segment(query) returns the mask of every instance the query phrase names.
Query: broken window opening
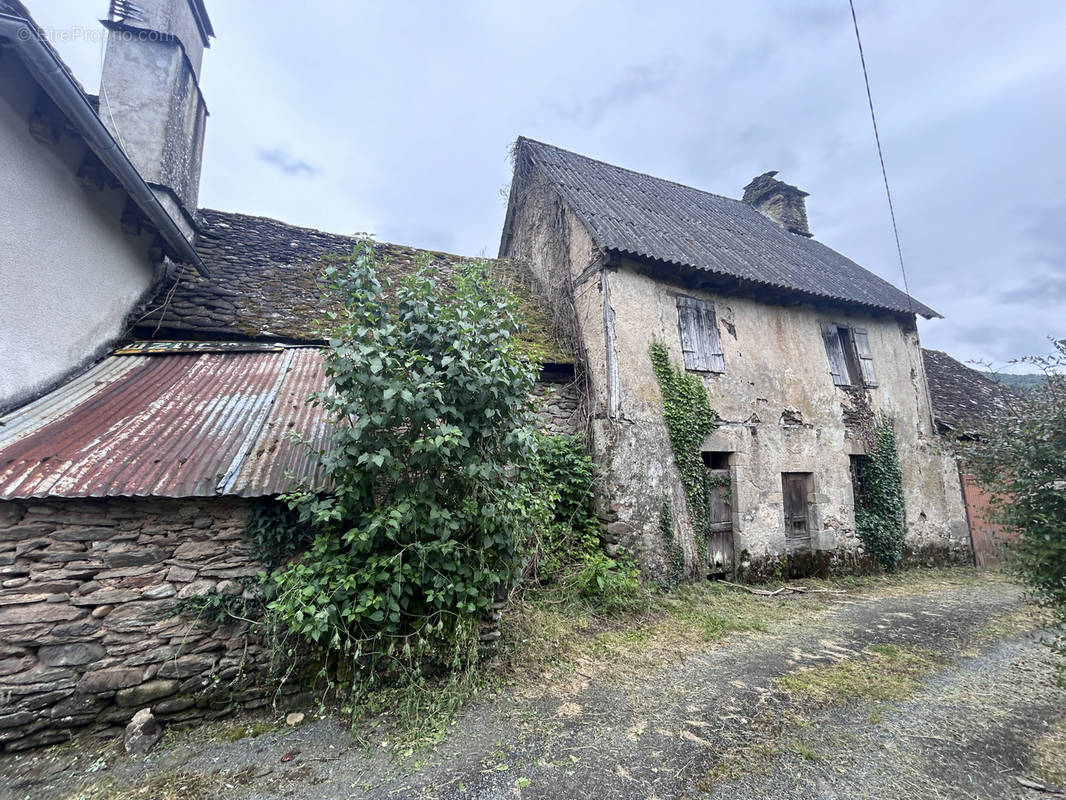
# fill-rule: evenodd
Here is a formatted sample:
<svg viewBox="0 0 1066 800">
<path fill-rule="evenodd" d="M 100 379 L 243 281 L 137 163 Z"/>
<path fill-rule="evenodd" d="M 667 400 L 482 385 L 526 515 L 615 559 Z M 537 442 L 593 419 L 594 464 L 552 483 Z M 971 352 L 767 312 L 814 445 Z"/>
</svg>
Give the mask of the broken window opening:
<svg viewBox="0 0 1066 800">
<path fill-rule="evenodd" d="M 711 470 L 720 470 L 729 469 L 732 453 L 725 451 L 704 451 L 700 454 L 706 467 Z"/>
<path fill-rule="evenodd" d="M 877 386 L 872 354 L 870 349 L 867 330 L 863 328 L 854 328 L 836 325 L 835 323 L 821 323 L 821 330 L 834 384 L 840 386 L 862 386 L 873 387 Z"/>
<path fill-rule="evenodd" d="M 863 480 L 863 468 L 869 461 L 869 456 L 860 454 L 854 454 L 849 456 L 850 462 L 850 469 L 855 510 L 868 507 L 869 501 L 869 487 Z"/>
<path fill-rule="evenodd" d="M 680 337 L 685 369 L 691 371 L 721 373 L 725 371 L 724 358 L 713 303 L 686 296 L 677 296 L 677 306 Z"/>
</svg>

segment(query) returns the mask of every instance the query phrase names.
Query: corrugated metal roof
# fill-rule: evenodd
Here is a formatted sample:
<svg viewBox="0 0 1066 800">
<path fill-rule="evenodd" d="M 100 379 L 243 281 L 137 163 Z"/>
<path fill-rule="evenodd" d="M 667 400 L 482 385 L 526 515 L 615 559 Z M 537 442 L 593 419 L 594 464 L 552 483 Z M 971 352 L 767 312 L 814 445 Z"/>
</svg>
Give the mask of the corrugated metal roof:
<svg viewBox="0 0 1066 800">
<path fill-rule="evenodd" d="M 280 493 L 292 487 L 287 470 L 316 486 L 319 481 L 314 460 L 304 447 L 289 438 L 294 430 L 321 449 L 328 439 L 321 410 L 305 403 L 306 398 L 325 384 L 321 351 L 313 348 L 292 348 L 271 352 L 239 353 L 169 353 L 162 355 L 114 355 L 43 398 L 0 419 L 0 498 L 140 496 L 185 497 L 224 494 L 256 496 Z"/>
<path fill-rule="evenodd" d="M 700 269 L 768 286 L 875 308 L 933 317 L 941 315 L 837 252 L 812 239 L 790 233 L 743 202 L 618 167 L 522 137 L 518 140 L 517 159 L 530 158 L 545 174 L 589 230 L 597 244 L 606 251 Z"/>
</svg>

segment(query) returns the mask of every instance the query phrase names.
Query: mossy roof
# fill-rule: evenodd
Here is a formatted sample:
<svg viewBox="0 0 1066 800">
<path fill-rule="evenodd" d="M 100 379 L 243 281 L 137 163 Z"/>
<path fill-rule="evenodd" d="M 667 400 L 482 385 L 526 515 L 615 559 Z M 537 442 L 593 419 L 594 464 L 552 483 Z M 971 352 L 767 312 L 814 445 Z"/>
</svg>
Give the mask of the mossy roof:
<svg viewBox="0 0 1066 800">
<path fill-rule="evenodd" d="M 327 257 L 349 255 L 358 238 L 304 228 L 261 217 L 201 209 L 197 251 L 212 275 L 205 279 L 188 268 L 163 282 L 147 310 L 135 321 L 131 333 L 135 338 L 231 341 L 273 341 L 295 343 L 318 343 L 322 341 L 320 322 L 325 311 L 335 308 L 340 300 L 322 289 L 321 276 Z M 524 330 L 522 337 L 530 357 L 542 363 L 574 363 L 566 347 L 552 333 L 545 302 L 534 277 L 507 260 L 488 260 L 493 276 L 519 298 Z M 446 280 L 459 264 L 472 259 L 389 243 L 377 244 L 383 272 L 395 279 L 423 264 L 437 270 Z"/>
</svg>

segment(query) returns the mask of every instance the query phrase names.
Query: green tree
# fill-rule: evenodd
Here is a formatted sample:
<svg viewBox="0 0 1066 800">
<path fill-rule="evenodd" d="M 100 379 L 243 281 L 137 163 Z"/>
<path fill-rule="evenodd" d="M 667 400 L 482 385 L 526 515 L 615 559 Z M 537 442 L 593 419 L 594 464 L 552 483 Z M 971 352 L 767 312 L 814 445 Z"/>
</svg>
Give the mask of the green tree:
<svg viewBox="0 0 1066 800">
<path fill-rule="evenodd" d="M 1038 602 L 1052 610 L 1057 618 L 1060 634 L 1066 631 L 1066 374 L 1066 339 L 1052 341 L 1056 352 L 1044 357 L 1027 357 L 1020 360 L 1041 370 L 1047 376 L 1042 385 L 1017 395 L 1012 401 L 1010 410 L 997 416 L 981 429 L 978 439 L 963 444 L 963 456 L 966 469 L 982 487 L 991 493 L 990 518 L 1018 537 L 1008 544 L 1008 562 L 1015 572 L 1030 588 Z M 1058 647 L 1063 650 L 1064 639 L 1060 636 Z"/>
<path fill-rule="evenodd" d="M 343 300 L 343 311 L 328 315 L 331 334 L 324 364 L 330 387 L 313 395 L 332 425 L 329 446 L 319 455 L 329 492 L 301 489 L 285 499 L 317 533 L 305 554 L 274 574 L 278 594 L 268 607 L 279 629 L 314 644 L 360 680 L 419 675 L 428 669 L 451 669 L 469 663 L 477 645 L 477 624 L 498 593 L 510 585 L 521 570 L 519 546 L 529 503 L 527 484 L 518 478 L 536 445 L 528 414 L 537 368 L 519 351 L 517 302 L 492 282 L 484 264 L 473 262 L 458 269 L 447 285 L 425 268 L 393 284 L 380 280 L 374 244 L 367 239 L 356 247 L 351 258 L 328 267 L 325 278 Z"/>
</svg>

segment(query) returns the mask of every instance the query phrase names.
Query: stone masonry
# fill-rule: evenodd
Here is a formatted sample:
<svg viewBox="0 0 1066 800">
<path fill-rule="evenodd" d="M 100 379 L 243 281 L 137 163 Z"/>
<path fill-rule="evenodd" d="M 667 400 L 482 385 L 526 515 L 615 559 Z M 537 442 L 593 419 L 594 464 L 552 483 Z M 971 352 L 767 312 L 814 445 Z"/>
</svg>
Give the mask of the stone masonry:
<svg viewBox="0 0 1066 800">
<path fill-rule="evenodd" d="M 173 614 L 178 600 L 214 589 L 235 594 L 245 591 L 237 579 L 255 574 L 260 568 L 241 537 L 249 501 L 238 498 L 111 498 L 107 499 L 9 501 L 0 503 L 0 746 L 10 751 L 62 741 L 86 726 L 104 735 L 117 734 L 139 709 L 148 708 L 165 723 L 222 715 L 234 702 L 248 709 L 268 703 L 268 690 L 253 680 L 270 659 L 243 623 L 217 627 Z"/>
</svg>

